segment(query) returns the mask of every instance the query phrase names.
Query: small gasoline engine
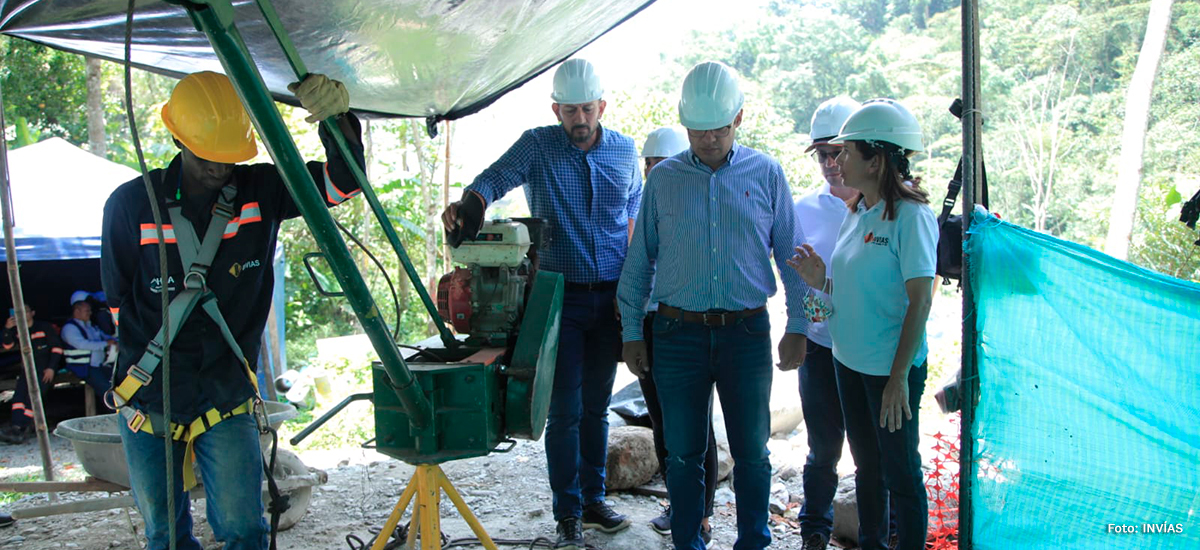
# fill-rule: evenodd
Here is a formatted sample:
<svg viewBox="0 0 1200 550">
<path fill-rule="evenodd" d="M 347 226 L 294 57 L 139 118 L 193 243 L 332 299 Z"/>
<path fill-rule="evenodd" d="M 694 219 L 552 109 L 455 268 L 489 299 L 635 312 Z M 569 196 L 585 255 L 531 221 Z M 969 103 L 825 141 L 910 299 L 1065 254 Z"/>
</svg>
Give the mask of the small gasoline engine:
<svg viewBox="0 0 1200 550">
<path fill-rule="evenodd" d="M 457 264 L 465 265 L 442 277 L 437 287 L 437 301 L 439 314 L 460 334 L 468 335 L 466 345 L 471 346 L 505 346 L 516 332 L 523 314 L 537 251 L 546 245 L 544 220 L 533 218 L 524 219 L 485 221 L 474 240 L 465 240 L 456 248 L 451 248 L 451 258 Z"/>
</svg>

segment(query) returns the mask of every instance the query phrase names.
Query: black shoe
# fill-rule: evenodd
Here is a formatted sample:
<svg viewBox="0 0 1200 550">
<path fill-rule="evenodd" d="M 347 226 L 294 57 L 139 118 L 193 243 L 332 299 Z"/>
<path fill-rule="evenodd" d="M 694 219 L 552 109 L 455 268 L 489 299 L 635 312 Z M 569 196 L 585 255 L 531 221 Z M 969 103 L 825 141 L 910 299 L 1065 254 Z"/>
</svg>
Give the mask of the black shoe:
<svg viewBox="0 0 1200 550">
<path fill-rule="evenodd" d="M 617 513 L 603 501 L 584 506 L 582 517 L 583 528 L 597 529 L 605 533 L 614 533 L 623 530 L 629 526 L 630 522 L 626 516 Z"/>
<path fill-rule="evenodd" d="M 0 528 L 9 527 L 15 524 L 17 522 L 10 514 L 6 513 L 0 512 Z"/>
<path fill-rule="evenodd" d="M 671 515 L 671 509 L 669 505 L 661 515 L 649 521 L 649 523 L 653 530 L 661 535 L 667 536 L 671 535 L 671 523 L 670 519 Z"/>
<path fill-rule="evenodd" d="M 819 533 L 813 533 L 803 538 L 803 546 L 802 550 L 826 550 L 828 543 L 828 537 L 825 536 Z"/>
<path fill-rule="evenodd" d="M 714 547 L 714 539 L 713 539 L 711 527 L 705 527 L 702 523 L 701 528 L 701 537 L 706 549 L 710 549 Z"/>
<path fill-rule="evenodd" d="M 557 529 L 557 541 L 553 548 L 556 550 L 584 550 L 585 546 L 583 538 L 583 528 L 580 518 L 568 518 L 558 522 Z"/>
<path fill-rule="evenodd" d="M 0 442 L 16 445 L 22 444 L 33 437 L 33 430 L 32 426 L 16 426 L 10 425 L 0 431 Z"/>
</svg>

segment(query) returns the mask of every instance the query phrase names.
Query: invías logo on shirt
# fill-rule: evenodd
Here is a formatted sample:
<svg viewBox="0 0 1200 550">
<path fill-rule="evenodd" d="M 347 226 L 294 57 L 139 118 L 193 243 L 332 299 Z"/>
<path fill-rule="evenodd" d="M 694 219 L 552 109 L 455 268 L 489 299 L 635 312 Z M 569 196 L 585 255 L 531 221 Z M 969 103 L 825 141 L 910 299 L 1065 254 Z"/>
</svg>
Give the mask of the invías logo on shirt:
<svg viewBox="0 0 1200 550">
<path fill-rule="evenodd" d="M 864 238 L 864 244 L 872 244 L 882 246 L 887 246 L 889 243 L 889 238 L 881 236 L 878 237 L 874 236 L 873 232 L 869 232 Z"/>
<path fill-rule="evenodd" d="M 244 263 L 234 263 L 228 271 L 234 278 L 239 277 L 243 271 L 261 266 L 259 260 L 255 259 Z"/>
</svg>

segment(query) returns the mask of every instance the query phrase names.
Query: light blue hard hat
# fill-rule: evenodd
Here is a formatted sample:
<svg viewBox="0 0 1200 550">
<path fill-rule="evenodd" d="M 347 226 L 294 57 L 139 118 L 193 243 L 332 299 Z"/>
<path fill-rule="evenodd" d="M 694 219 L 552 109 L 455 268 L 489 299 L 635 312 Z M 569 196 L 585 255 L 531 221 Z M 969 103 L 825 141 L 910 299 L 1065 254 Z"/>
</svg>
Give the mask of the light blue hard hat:
<svg viewBox="0 0 1200 550">
<path fill-rule="evenodd" d="M 654 157 L 671 157 L 689 148 L 690 145 L 683 131 L 674 127 L 662 127 L 651 132 L 645 140 L 641 153 L 641 158 Z"/>
<path fill-rule="evenodd" d="M 678 107 L 681 124 L 691 130 L 713 130 L 732 124 L 744 102 L 744 96 L 739 88 L 737 76 L 731 68 L 718 62 L 704 62 L 695 66 L 688 74 L 683 83 L 681 97 Z"/>
<path fill-rule="evenodd" d="M 78 290 L 73 292 L 70 298 L 70 303 L 72 306 L 77 303 L 82 301 L 86 301 L 90 297 L 90 293 L 86 291 L 82 290 Z"/>
<path fill-rule="evenodd" d="M 603 89 L 599 78 L 590 62 L 582 59 L 571 59 L 561 64 L 554 74 L 551 98 L 555 103 L 570 105 L 582 104 L 601 99 L 603 95 Z"/>
</svg>

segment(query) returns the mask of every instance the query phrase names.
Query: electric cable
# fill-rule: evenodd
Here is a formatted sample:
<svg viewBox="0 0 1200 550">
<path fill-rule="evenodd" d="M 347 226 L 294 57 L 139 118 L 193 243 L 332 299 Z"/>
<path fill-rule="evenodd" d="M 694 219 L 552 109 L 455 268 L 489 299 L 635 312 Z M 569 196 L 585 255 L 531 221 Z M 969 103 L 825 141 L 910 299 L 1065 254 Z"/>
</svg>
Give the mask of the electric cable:
<svg viewBox="0 0 1200 550">
<path fill-rule="evenodd" d="M 429 349 L 411 345 L 397 343 L 396 345 L 401 348 L 414 350 L 418 352 L 418 355 L 425 355 L 436 362 L 447 363 L 450 362 Z"/>
<path fill-rule="evenodd" d="M 498 546 L 514 546 L 523 547 L 529 550 L 548 549 L 552 550 L 555 542 L 546 537 L 537 537 L 530 539 L 508 539 L 492 538 L 492 542 Z M 387 543 L 383 546 L 383 550 L 398 550 L 405 545 L 412 522 L 398 526 L 390 535 Z M 484 545 L 480 539 L 473 537 L 450 539 L 441 532 L 441 548 L 445 550 L 453 548 L 466 548 Z M 379 528 L 368 529 L 375 535 L 366 542 L 354 534 L 347 534 L 345 538 L 350 550 L 367 550 L 373 547 L 379 536 Z M 583 548 L 587 550 L 601 550 L 601 548 L 586 542 Z"/>
<path fill-rule="evenodd" d="M 157 247 L 159 262 L 161 309 L 163 339 L 162 346 L 161 377 L 164 421 L 168 423 L 171 416 L 170 383 L 170 351 L 171 345 L 169 313 L 169 274 L 162 216 L 153 184 L 149 176 L 139 137 L 133 105 L 131 67 L 131 48 L 134 12 L 136 0 L 129 0 L 126 17 L 124 44 L 124 68 L 125 102 L 131 136 L 151 208 L 157 236 Z M 167 487 L 167 511 L 169 539 L 169 550 L 175 550 L 177 542 L 175 500 L 173 440 L 166 426 L 160 428 L 164 432 L 165 464 Z"/>
<path fill-rule="evenodd" d="M 394 341 L 398 341 L 401 321 L 401 310 L 397 292 L 391 278 L 379 259 L 351 232 L 347 229 L 334 217 L 334 224 L 348 237 L 369 257 L 379 270 L 383 276 L 389 287 L 394 305 L 395 319 L 395 323 L 392 336 Z"/>
</svg>

